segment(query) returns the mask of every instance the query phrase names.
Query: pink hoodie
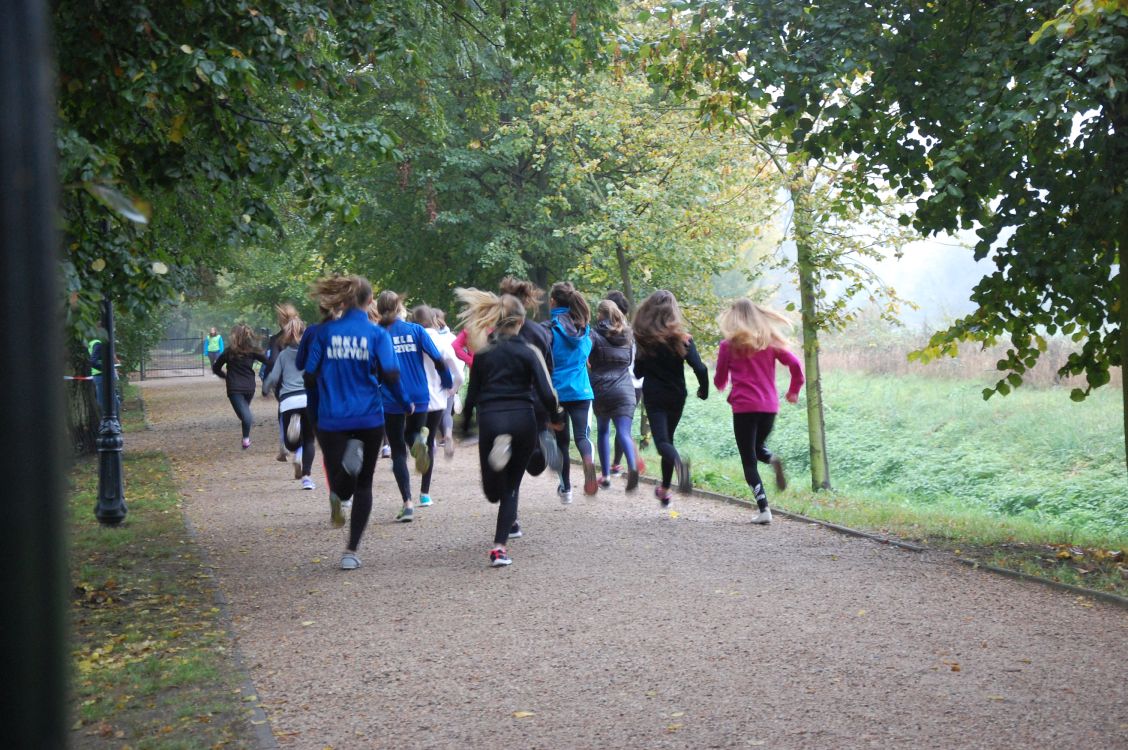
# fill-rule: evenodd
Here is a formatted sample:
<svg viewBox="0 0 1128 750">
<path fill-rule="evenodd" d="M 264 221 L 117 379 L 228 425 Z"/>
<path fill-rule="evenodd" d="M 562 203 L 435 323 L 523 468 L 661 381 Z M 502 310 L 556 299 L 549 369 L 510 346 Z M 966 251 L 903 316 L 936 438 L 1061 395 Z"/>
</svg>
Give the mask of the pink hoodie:
<svg viewBox="0 0 1128 750">
<path fill-rule="evenodd" d="M 779 398 L 775 381 L 775 364 L 777 360 L 791 370 L 791 380 L 788 393 L 797 395 L 805 381 L 801 364 L 794 354 L 784 349 L 768 348 L 749 355 L 733 353 L 729 340 L 725 340 L 720 344 L 714 380 L 717 391 L 723 390 L 731 378 L 732 388 L 727 400 L 735 413 L 757 412 L 762 413 L 777 413 L 779 409 Z"/>
</svg>

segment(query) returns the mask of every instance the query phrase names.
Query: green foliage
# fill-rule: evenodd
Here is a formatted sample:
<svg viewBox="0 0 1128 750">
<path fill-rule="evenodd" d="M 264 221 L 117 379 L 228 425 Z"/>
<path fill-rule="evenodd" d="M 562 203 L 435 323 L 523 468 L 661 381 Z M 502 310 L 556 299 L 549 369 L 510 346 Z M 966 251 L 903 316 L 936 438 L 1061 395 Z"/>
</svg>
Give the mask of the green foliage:
<svg viewBox="0 0 1128 750">
<path fill-rule="evenodd" d="M 1122 536 L 1128 525 L 1128 503 L 1125 499 L 1119 392 L 1100 392 L 1081 405 L 1062 400 L 1059 389 L 1026 390 L 1013 393 L 1006 404 L 977 400 L 974 382 L 934 380 L 917 376 L 883 376 L 824 371 L 828 449 L 835 457 L 835 483 L 837 492 L 864 504 L 866 498 L 907 508 L 978 514 L 982 517 L 1022 518 L 1059 529 L 1077 529 L 1109 537 Z M 744 495 L 741 469 L 731 434 L 731 409 L 722 397 L 690 402 L 678 432 L 678 448 L 707 470 L 729 480 L 720 488 Z M 809 468 L 807 436 L 800 410 L 783 404 L 768 446 L 782 456 L 793 477 Z"/>
<path fill-rule="evenodd" d="M 370 197 L 348 188 L 342 164 L 359 174 L 399 154 L 396 147 L 414 125 L 356 107 L 359 98 L 409 99 L 404 92 L 425 87 L 432 72 L 455 63 L 456 50 L 500 52 L 533 68 L 568 65 L 597 56 L 613 5 L 605 0 L 570 3 L 540 0 L 510 11 L 505 1 L 437 6 L 423 0 L 399 3 L 180 0 L 166 3 L 63 0 L 54 8 L 59 67 L 59 143 L 66 242 L 64 269 L 71 326 L 79 332 L 96 324 L 98 299 L 108 292 L 123 310 L 139 315 L 210 279 L 231 263 L 246 240 L 265 242 L 286 224 L 283 208 L 311 222 L 354 221 Z"/>
</svg>

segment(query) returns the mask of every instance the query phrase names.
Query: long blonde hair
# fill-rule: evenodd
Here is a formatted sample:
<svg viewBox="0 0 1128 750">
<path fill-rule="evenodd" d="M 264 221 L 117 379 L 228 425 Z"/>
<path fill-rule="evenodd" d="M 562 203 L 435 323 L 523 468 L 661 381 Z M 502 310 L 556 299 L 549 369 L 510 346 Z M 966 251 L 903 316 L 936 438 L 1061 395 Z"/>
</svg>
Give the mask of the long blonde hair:
<svg viewBox="0 0 1128 750">
<path fill-rule="evenodd" d="M 598 320 L 606 320 L 608 323 L 608 329 L 611 333 L 620 334 L 625 331 L 629 331 L 629 326 L 626 318 L 619 306 L 614 300 L 606 299 L 599 303 L 597 310 L 597 316 Z"/>
<path fill-rule="evenodd" d="M 771 347 L 782 349 L 790 349 L 791 343 L 785 332 L 792 328 L 791 322 L 779 312 L 759 305 L 746 298 L 735 300 L 717 319 L 722 334 L 734 351 L 743 354 L 752 354 Z"/>
<path fill-rule="evenodd" d="M 485 346 L 491 330 L 510 335 L 516 334 L 525 322 L 526 313 L 521 301 L 512 295 L 506 294 L 500 296 L 474 288 L 455 288 L 455 296 L 465 306 L 457 318 L 467 332 L 467 346 L 471 352 L 477 352 Z"/>
<path fill-rule="evenodd" d="M 281 335 L 277 338 L 277 343 L 280 348 L 284 348 L 293 345 L 297 345 L 300 341 L 306 327 L 305 323 L 295 311 L 293 315 L 285 320 L 281 327 Z"/>
<path fill-rule="evenodd" d="M 375 302 L 379 325 L 386 327 L 394 323 L 404 309 L 403 300 L 403 296 L 393 291 L 385 290 L 378 295 Z"/>
</svg>

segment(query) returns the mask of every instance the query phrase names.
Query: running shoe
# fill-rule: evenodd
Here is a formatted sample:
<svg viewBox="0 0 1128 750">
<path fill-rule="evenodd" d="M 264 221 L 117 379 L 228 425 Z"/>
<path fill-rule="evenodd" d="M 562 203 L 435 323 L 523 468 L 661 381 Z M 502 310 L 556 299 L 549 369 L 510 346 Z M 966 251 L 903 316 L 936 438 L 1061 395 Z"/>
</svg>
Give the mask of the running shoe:
<svg viewBox="0 0 1128 750">
<path fill-rule="evenodd" d="M 341 506 L 342 512 L 350 512 L 352 507 L 352 498 L 341 502 Z"/>
<path fill-rule="evenodd" d="M 294 474 L 294 479 L 301 479 L 303 476 L 302 468 L 302 464 L 300 459 L 296 454 L 292 463 Z"/>
<path fill-rule="evenodd" d="M 500 434 L 495 438 L 487 459 L 490 467 L 495 471 L 500 471 L 505 468 L 509 461 L 512 453 L 512 436 L 509 434 Z"/>
<path fill-rule="evenodd" d="M 490 567 L 501 567 L 510 565 L 512 562 L 504 548 L 499 549 L 492 549 L 489 555 L 490 563 Z"/>
<path fill-rule="evenodd" d="M 413 521 L 413 508 L 410 506 L 403 506 L 397 515 L 396 520 L 402 523 L 407 523 Z"/>
<path fill-rule="evenodd" d="M 691 459 L 688 457 L 682 457 L 678 456 L 675 460 L 675 469 L 677 477 L 677 491 L 684 494 L 690 492 L 692 488 L 691 475 Z"/>
<path fill-rule="evenodd" d="M 445 458 L 449 460 L 454 458 L 455 451 L 455 446 L 453 436 L 452 434 L 447 434 L 444 438 L 443 446 Z"/>
<path fill-rule="evenodd" d="M 462 446 L 473 446 L 478 444 L 479 440 L 479 435 L 475 433 L 465 436 L 461 441 Z"/>
<path fill-rule="evenodd" d="M 298 443 L 301 437 L 301 419 L 300 415 L 293 415 L 289 421 L 286 431 L 286 437 L 289 444 L 294 444 Z"/>
<path fill-rule="evenodd" d="M 508 537 L 511 539 L 523 537 L 523 533 L 519 522 L 514 522 L 509 532 Z"/>
<path fill-rule="evenodd" d="M 384 445 L 381 450 L 380 456 L 386 458 L 391 457 L 391 450 L 389 445 Z"/>
<path fill-rule="evenodd" d="M 778 455 L 773 455 L 769 462 L 774 472 L 775 484 L 778 490 L 786 490 L 787 482 L 782 461 Z"/>
<path fill-rule="evenodd" d="M 622 475 L 623 471 L 621 465 L 617 464 L 611 466 L 610 472 L 610 476 L 614 477 L 618 477 Z"/>
<path fill-rule="evenodd" d="M 249 448 L 251 444 L 250 438 L 242 438 L 241 445 L 244 450 Z"/>
<path fill-rule="evenodd" d="M 421 475 L 426 473 L 431 464 L 431 459 L 426 442 L 426 429 L 424 428 L 415 438 L 411 448 L 411 452 L 414 458 L 416 471 Z"/>
<path fill-rule="evenodd" d="M 301 490 L 311 490 L 316 489 L 313 480 L 308 476 L 303 476 L 301 479 Z"/>
<path fill-rule="evenodd" d="M 771 523 L 772 519 L 772 514 L 770 508 L 765 508 L 764 510 L 759 512 L 750 522 L 754 524 L 766 525 Z"/>
<path fill-rule="evenodd" d="M 665 508 L 669 506 L 671 498 L 669 488 L 665 488 L 660 485 L 655 487 L 655 495 L 663 508 Z"/>
<path fill-rule="evenodd" d="M 345 517 L 342 510 L 342 503 L 340 498 L 332 491 L 329 496 L 331 511 L 331 522 L 334 528 L 342 528 L 345 524 Z"/>
<path fill-rule="evenodd" d="M 360 559 L 355 552 L 349 551 L 345 551 L 342 556 L 340 564 L 340 569 L 345 570 L 353 570 L 358 569 L 361 565 Z"/>
<path fill-rule="evenodd" d="M 558 487 L 558 494 L 561 500 L 562 504 L 571 504 L 573 500 L 572 490 L 570 488 L 566 489 L 562 487 Z"/>
<path fill-rule="evenodd" d="M 543 453 L 546 465 L 555 472 L 559 474 L 562 469 L 562 464 L 563 458 L 552 432 L 548 430 L 542 430 L 538 436 L 542 453 Z"/>
<path fill-rule="evenodd" d="M 428 494 L 424 494 L 420 496 L 418 504 L 421 507 L 428 507 L 433 505 L 433 501 Z"/>
<path fill-rule="evenodd" d="M 348 475 L 354 478 L 359 475 L 363 461 L 363 442 L 355 438 L 347 440 L 342 460 L 342 467 Z"/>
<path fill-rule="evenodd" d="M 584 484 L 583 489 L 585 495 L 591 496 L 597 493 L 599 486 L 597 479 L 594 463 L 590 457 L 583 457 Z"/>
<path fill-rule="evenodd" d="M 599 479 L 598 486 L 602 489 L 609 489 L 612 483 L 609 476 L 604 476 Z"/>
<path fill-rule="evenodd" d="M 628 469 L 627 476 L 627 480 L 625 488 L 625 492 L 632 492 L 638 489 L 637 488 L 639 483 L 639 472 L 636 470 Z"/>
</svg>

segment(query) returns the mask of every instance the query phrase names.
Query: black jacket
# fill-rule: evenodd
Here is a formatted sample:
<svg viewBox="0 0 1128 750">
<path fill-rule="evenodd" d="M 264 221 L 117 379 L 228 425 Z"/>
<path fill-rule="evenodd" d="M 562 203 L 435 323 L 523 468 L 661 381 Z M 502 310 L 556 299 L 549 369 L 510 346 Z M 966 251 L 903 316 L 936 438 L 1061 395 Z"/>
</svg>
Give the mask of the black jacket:
<svg viewBox="0 0 1128 750">
<path fill-rule="evenodd" d="M 464 428 L 468 427 L 472 411 L 476 408 L 483 411 L 533 408 L 535 398 L 554 422 L 560 420 L 560 407 L 543 359 L 535 348 L 517 336 L 502 336 L 491 334 L 488 344 L 476 353 L 470 372 L 463 412 Z"/>
<path fill-rule="evenodd" d="M 639 349 L 636 353 L 634 372 L 636 377 L 644 378 L 643 389 L 644 402 L 662 406 L 676 406 L 684 403 L 687 393 L 685 385 L 684 365 L 688 362 L 699 383 L 698 396 L 704 399 L 708 394 L 708 372 L 697 351 L 693 339 L 687 341 L 687 351 L 684 358 L 669 346 L 661 346 L 655 351 L 648 354 Z"/>
<path fill-rule="evenodd" d="M 253 369 L 253 363 L 257 361 L 265 365 L 267 360 L 261 352 L 253 352 L 241 355 L 234 353 L 229 349 L 221 353 L 212 366 L 213 372 L 218 376 L 226 380 L 227 394 L 254 394 L 257 389 L 256 375 Z M 222 369 L 226 366 L 226 372 Z"/>
<path fill-rule="evenodd" d="M 588 359 L 590 370 L 589 376 L 594 395 L 593 409 L 597 416 L 628 416 L 633 414 L 636 401 L 634 388 L 631 376 L 632 354 L 632 335 L 629 329 L 617 334 L 612 332 L 605 321 L 599 321 L 591 330 L 592 350 Z"/>
</svg>

